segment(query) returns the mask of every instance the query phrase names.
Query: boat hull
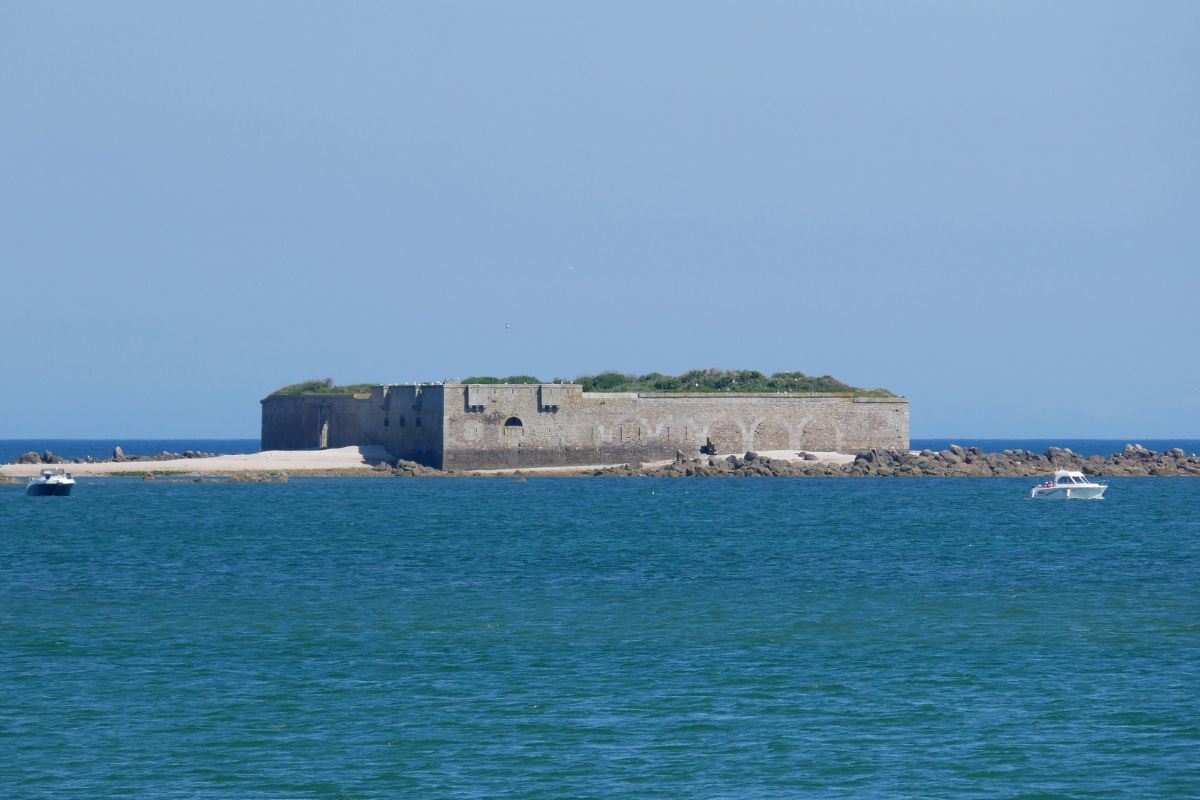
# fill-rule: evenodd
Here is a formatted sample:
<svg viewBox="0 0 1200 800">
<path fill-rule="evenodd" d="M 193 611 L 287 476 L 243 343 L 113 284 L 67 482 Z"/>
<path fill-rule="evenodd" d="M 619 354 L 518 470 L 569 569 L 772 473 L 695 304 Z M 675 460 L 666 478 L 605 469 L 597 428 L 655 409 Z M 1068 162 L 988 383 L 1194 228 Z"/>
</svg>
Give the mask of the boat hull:
<svg viewBox="0 0 1200 800">
<path fill-rule="evenodd" d="M 74 486 L 74 483 L 38 483 L 29 485 L 26 492 L 27 496 L 66 496 L 70 494 Z"/>
<path fill-rule="evenodd" d="M 1035 499 L 1060 500 L 1098 500 L 1102 499 L 1107 486 L 1057 486 L 1055 487 L 1037 487 L 1031 490 L 1031 497 Z"/>
</svg>

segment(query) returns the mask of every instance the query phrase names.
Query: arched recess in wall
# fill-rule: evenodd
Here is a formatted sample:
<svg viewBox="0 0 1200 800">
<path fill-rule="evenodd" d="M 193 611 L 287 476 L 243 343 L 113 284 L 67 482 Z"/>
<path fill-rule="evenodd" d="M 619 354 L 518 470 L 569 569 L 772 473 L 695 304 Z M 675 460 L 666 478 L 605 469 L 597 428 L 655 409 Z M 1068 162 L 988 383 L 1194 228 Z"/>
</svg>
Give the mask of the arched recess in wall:
<svg viewBox="0 0 1200 800">
<path fill-rule="evenodd" d="M 799 446 L 805 449 L 817 451 L 834 452 L 840 450 L 843 442 L 843 432 L 835 420 L 818 416 L 804 426 L 801 433 Z"/>
<path fill-rule="evenodd" d="M 504 427 L 511 428 L 518 428 L 523 427 L 523 421 L 518 417 L 513 416 L 506 419 L 504 423 Z"/>
<path fill-rule="evenodd" d="M 767 419 L 760 422 L 755 426 L 753 437 L 753 449 L 762 451 L 779 450 L 784 450 L 791 447 L 789 427 L 780 419 Z"/>
<path fill-rule="evenodd" d="M 743 431 L 736 421 L 726 419 L 717 422 L 710 426 L 707 436 L 708 441 L 711 445 L 712 451 L 716 454 L 737 454 L 745 451 Z"/>
</svg>

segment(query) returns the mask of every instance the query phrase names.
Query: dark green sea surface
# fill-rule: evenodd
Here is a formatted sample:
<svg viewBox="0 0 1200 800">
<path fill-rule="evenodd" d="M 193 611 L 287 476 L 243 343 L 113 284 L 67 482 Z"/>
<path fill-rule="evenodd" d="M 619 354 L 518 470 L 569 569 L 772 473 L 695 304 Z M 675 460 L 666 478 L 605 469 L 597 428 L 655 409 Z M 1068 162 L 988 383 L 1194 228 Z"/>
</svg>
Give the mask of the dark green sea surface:
<svg viewBox="0 0 1200 800">
<path fill-rule="evenodd" d="M 1114 479 L 1105 502 L 1030 502 L 1027 479 L 295 479 L 283 486 L 83 480 L 72 498 L 26 498 L 18 486 L 0 486 L 0 798 L 360 798 L 1195 797 L 1200 795 L 1200 481 L 1184 478 Z"/>
</svg>

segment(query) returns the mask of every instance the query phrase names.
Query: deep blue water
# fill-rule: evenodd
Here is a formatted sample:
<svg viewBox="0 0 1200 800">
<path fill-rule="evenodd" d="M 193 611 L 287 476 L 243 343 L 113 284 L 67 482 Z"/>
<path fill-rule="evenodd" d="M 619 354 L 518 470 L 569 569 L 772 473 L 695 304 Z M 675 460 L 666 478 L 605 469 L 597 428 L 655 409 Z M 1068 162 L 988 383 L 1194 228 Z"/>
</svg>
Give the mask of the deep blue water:
<svg viewBox="0 0 1200 800">
<path fill-rule="evenodd" d="M 1188 478 L 1113 478 L 1105 502 L 1041 503 L 1027 500 L 1028 479 L 439 479 L 295 479 L 284 485 L 168 483 L 84 478 L 71 498 L 25 498 L 19 485 L 0 488 L 0 798 L 355 798 L 1200 797 L 1200 481 Z"/>
</svg>

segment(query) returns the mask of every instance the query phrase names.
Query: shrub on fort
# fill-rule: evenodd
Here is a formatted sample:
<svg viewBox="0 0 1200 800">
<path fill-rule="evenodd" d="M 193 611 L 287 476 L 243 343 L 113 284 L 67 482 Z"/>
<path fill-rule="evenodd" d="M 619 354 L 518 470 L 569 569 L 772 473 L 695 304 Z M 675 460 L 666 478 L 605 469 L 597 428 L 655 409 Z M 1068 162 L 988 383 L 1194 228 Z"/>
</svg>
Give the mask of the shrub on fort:
<svg viewBox="0 0 1200 800">
<path fill-rule="evenodd" d="M 331 378 L 310 380 L 282 387 L 272 392 L 270 396 L 308 394 L 350 394 L 370 392 L 371 384 L 335 385 Z"/>
<path fill-rule="evenodd" d="M 461 383 L 466 384 L 539 384 L 543 382 L 537 377 L 526 375 L 518 375 L 516 376 L 501 377 L 485 376 L 473 376 L 462 379 Z"/>
<path fill-rule="evenodd" d="M 653 372 L 642 375 L 634 375 L 613 371 L 580 377 L 575 380 L 587 392 L 721 393 L 726 392 L 763 393 L 834 393 L 849 394 L 859 397 L 895 397 L 893 393 L 885 389 L 853 387 L 831 376 L 809 376 L 802 372 L 779 372 L 769 375 L 753 370 L 729 370 L 706 369 L 689 371 L 677 376 Z M 370 392 L 371 384 L 335 385 L 330 378 L 306 381 L 277 389 L 271 395 L 322 394 L 351 394 Z M 465 384 L 535 384 L 544 383 L 538 377 L 527 375 L 516 375 L 507 377 L 473 376 L 461 380 Z M 571 383 L 556 378 L 553 383 Z"/>
<path fill-rule="evenodd" d="M 676 377 L 655 372 L 639 376 L 610 371 L 591 376 L 582 376 L 576 380 L 587 392 L 695 392 L 700 393 L 745 392 L 843 393 L 866 397 L 893 397 L 892 393 L 884 389 L 853 387 L 831 376 L 809 376 L 802 372 L 780 372 L 769 375 L 753 370 L 728 370 L 707 369 L 688 371 Z"/>
</svg>

